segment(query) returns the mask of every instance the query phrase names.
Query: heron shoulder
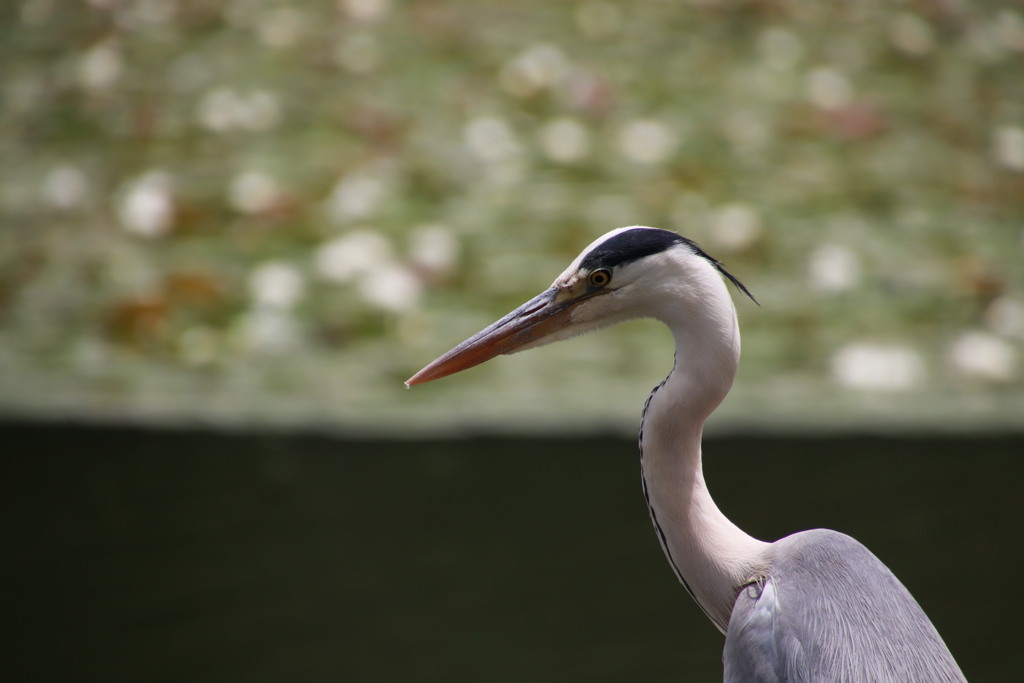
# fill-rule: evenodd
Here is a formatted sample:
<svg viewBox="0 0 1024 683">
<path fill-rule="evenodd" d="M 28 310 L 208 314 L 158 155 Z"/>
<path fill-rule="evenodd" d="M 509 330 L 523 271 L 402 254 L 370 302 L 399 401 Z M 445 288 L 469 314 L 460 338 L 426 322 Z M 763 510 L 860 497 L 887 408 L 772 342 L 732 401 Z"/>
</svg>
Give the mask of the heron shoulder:
<svg viewBox="0 0 1024 683">
<path fill-rule="evenodd" d="M 797 533 L 776 542 L 770 550 L 771 571 L 740 591 L 732 612 L 723 655 L 727 680 L 765 681 L 784 680 L 963 681 L 964 676 L 924 611 L 890 570 L 862 544 L 845 534 L 820 529 Z"/>
</svg>

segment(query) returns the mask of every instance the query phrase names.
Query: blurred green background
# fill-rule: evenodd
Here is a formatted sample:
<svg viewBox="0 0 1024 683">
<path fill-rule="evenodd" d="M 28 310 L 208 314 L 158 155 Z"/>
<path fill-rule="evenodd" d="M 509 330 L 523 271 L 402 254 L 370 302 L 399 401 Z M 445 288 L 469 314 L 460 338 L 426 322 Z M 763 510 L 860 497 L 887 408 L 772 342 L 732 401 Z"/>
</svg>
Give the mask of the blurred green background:
<svg viewBox="0 0 1024 683">
<path fill-rule="evenodd" d="M 670 228 L 695 239 L 750 287 L 762 306 L 739 302 L 746 354 L 735 390 L 716 426 L 1019 427 L 1024 410 L 1021 358 L 1024 331 L 1024 15 L 1018 2 L 675 2 L 317 1 L 25 0 L 0 7 L 0 58 L 4 63 L 0 123 L 0 409 L 9 414 L 213 424 L 334 424 L 350 431 L 422 433 L 467 424 L 504 428 L 581 429 L 597 424 L 633 429 L 645 394 L 670 369 L 671 345 L 665 332 L 645 322 L 489 365 L 446 383 L 406 393 L 401 382 L 429 360 L 546 286 L 584 245 L 611 228 L 635 223 Z"/>
</svg>

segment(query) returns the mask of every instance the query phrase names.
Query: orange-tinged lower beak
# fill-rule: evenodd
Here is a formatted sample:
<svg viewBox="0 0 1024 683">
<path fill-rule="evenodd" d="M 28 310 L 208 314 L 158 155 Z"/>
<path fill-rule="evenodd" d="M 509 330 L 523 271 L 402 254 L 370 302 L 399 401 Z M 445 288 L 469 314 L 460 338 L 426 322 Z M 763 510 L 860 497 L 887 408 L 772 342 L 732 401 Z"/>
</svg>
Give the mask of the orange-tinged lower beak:
<svg viewBox="0 0 1024 683">
<path fill-rule="evenodd" d="M 533 342 L 537 341 L 568 324 L 569 313 L 577 299 L 560 296 L 560 290 L 551 288 L 516 309 L 435 360 L 405 382 L 408 387 L 444 377 L 475 366 L 499 355 L 512 353 Z"/>
</svg>

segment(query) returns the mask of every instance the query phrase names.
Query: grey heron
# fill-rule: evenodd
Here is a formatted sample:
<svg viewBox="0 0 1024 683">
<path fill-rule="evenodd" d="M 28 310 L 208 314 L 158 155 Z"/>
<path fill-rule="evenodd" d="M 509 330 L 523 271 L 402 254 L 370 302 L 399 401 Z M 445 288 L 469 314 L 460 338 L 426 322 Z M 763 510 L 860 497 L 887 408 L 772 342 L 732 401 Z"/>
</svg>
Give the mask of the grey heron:
<svg viewBox="0 0 1024 683">
<path fill-rule="evenodd" d="M 641 420 L 640 449 L 643 493 L 661 546 L 679 581 L 725 638 L 723 656 L 725 681 L 963 681 L 963 674 L 929 618 L 893 573 L 862 544 L 841 532 L 820 529 L 798 532 L 771 543 L 754 539 L 729 520 L 717 507 L 706 486 L 702 470 L 702 434 L 705 421 L 726 396 L 734 380 L 740 354 L 740 337 L 736 311 L 723 277 L 749 296 L 747 289 L 694 242 L 667 230 L 635 226 L 611 231 L 590 244 L 545 291 L 427 365 L 407 381 L 408 387 L 453 374 L 495 357 L 555 342 L 636 317 L 652 317 L 667 325 L 674 337 L 676 358 L 672 372 L 648 397 Z"/>
</svg>

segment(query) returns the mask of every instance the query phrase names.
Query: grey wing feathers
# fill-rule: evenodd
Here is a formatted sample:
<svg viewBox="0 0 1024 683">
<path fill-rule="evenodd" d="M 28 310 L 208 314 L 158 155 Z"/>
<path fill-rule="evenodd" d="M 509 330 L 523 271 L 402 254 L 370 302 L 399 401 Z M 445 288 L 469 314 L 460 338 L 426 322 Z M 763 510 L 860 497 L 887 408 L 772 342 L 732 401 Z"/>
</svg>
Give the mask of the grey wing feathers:
<svg viewBox="0 0 1024 683">
<path fill-rule="evenodd" d="M 738 596 L 729 623 L 723 656 L 726 682 L 817 681 L 937 682 L 966 680 L 930 620 L 898 579 L 864 546 L 844 534 L 824 529 L 797 533 L 773 544 L 772 568 L 765 580 L 745 587 Z"/>
</svg>

